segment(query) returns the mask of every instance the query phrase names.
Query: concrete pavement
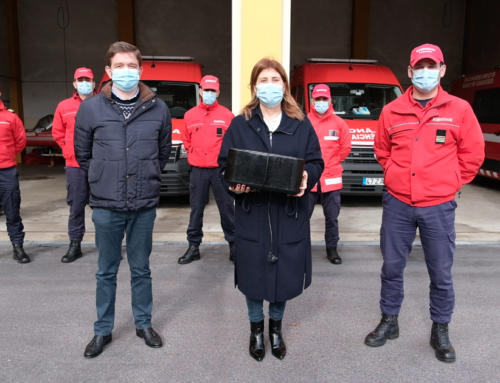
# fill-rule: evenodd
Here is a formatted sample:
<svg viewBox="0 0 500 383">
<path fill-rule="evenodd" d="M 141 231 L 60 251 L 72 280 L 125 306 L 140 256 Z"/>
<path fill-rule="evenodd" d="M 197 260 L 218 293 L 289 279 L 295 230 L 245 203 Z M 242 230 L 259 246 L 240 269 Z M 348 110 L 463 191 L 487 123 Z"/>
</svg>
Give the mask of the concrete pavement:
<svg viewBox="0 0 500 383">
<path fill-rule="evenodd" d="M 88 360 L 83 357 L 84 348 L 92 337 L 95 317 L 95 277 L 97 254 L 93 245 L 84 245 L 84 257 L 71 264 L 62 264 L 59 260 L 66 246 L 39 244 L 26 247 L 34 262 L 22 266 L 13 261 L 10 244 L 4 243 L 0 245 L 0 382 L 329 382 L 484 382 L 499 382 L 500 345 L 497 339 L 500 310 L 499 300 L 500 282 L 499 246 L 458 246 L 453 270 L 457 297 L 456 308 L 450 330 L 451 340 L 457 352 L 457 363 L 447 364 L 437 361 L 429 344 L 430 325 L 428 306 L 428 278 L 421 247 L 416 247 L 409 259 L 405 275 L 406 296 L 400 315 L 400 337 L 379 348 L 369 348 L 363 344 L 364 337 L 378 324 L 381 256 L 377 246 L 341 246 L 340 251 L 345 263 L 333 266 L 326 260 L 323 246 L 313 246 L 313 283 L 301 296 L 289 302 L 284 319 L 284 335 L 288 348 L 287 357 L 281 362 L 271 355 L 266 333 L 267 355 L 262 363 L 255 362 L 248 354 L 249 327 L 244 296 L 233 285 L 233 264 L 227 260 L 227 246 L 202 245 L 202 259 L 189 265 L 177 265 L 177 259 L 186 248 L 182 245 L 155 245 L 151 256 L 154 296 L 153 326 L 165 340 L 163 349 L 151 349 L 136 337 L 130 303 L 130 275 L 125 257 L 119 274 L 115 325 L 112 342 L 98 358 Z"/>
<path fill-rule="evenodd" d="M 67 221 L 69 209 L 65 202 L 66 194 L 64 168 L 60 165 L 50 169 L 45 165 L 20 165 L 20 176 L 22 203 L 21 212 L 25 228 L 27 242 L 68 242 Z M 480 178 L 472 184 L 464 186 L 461 195 L 457 200 L 458 205 L 456 223 L 457 242 L 494 243 L 500 244 L 500 181 Z M 341 243 L 368 243 L 378 242 L 382 211 L 381 197 L 343 196 L 341 213 L 339 219 Z M 153 239 L 158 242 L 186 242 L 186 233 L 190 210 L 188 197 L 178 197 L 162 198 L 157 214 Z M 224 241 L 216 204 L 212 196 L 205 212 L 204 227 L 204 243 L 220 243 Z M 324 219 L 321 206 L 317 204 L 311 222 L 311 236 L 314 243 L 320 244 L 324 239 Z M 84 238 L 86 242 L 94 242 L 94 229 L 91 219 L 91 209 L 87 207 L 86 217 L 87 225 L 87 232 Z M 4 216 L 0 216 L 0 241 L 8 241 Z"/>
</svg>

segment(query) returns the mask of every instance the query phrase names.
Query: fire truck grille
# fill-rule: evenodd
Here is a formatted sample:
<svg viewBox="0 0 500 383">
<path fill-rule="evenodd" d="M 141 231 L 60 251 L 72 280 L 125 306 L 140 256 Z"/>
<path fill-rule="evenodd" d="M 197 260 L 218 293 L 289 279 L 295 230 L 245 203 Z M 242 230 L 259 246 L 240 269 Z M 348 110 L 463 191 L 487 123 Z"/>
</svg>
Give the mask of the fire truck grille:
<svg viewBox="0 0 500 383">
<path fill-rule="evenodd" d="M 365 148 L 353 147 L 350 153 L 344 162 L 349 163 L 363 164 L 367 164 L 378 163 L 375 157 L 373 148 Z"/>
</svg>

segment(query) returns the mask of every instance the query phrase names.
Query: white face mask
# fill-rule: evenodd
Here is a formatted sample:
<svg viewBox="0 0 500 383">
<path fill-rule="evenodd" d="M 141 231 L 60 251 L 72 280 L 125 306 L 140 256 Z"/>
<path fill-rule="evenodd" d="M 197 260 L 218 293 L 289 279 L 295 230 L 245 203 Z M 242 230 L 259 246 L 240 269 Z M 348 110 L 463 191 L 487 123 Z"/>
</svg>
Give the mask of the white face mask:
<svg viewBox="0 0 500 383">
<path fill-rule="evenodd" d="M 431 91 L 439 84 L 440 80 L 440 73 L 441 69 L 434 69 L 422 68 L 424 69 L 413 70 L 412 68 L 413 73 L 412 82 L 419 91 L 423 93 L 427 93 Z"/>
</svg>

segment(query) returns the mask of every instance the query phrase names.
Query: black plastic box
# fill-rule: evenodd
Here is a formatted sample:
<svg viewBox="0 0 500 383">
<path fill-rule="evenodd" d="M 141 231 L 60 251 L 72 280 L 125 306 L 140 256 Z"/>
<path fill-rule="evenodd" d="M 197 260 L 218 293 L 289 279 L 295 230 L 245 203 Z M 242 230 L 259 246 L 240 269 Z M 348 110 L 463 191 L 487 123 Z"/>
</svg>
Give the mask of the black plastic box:
<svg viewBox="0 0 500 383">
<path fill-rule="evenodd" d="M 299 158 L 254 151 L 235 149 L 231 148 L 228 152 L 227 164 L 224 175 L 225 182 L 232 186 L 241 184 L 256 190 L 263 190 L 294 195 L 299 193 L 304 169 L 305 161 Z"/>
</svg>

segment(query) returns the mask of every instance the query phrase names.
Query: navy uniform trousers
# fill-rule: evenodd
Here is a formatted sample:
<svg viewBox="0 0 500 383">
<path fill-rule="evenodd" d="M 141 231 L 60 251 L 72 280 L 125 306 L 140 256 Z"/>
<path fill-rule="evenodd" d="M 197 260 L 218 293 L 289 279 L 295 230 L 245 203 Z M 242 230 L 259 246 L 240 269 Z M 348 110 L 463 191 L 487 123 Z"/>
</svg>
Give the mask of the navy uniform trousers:
<svg viewBox="0 0 500 383">
<path fill-rule="evenodd" d="M 340 189 L 326 193 L 316 192 L 309 192 L 309 209 L 310 217 L 312 217 L 313 211 L 320 195 L 324 215 L 325 217 L 325 241 L 327 247 L 337 247 L 339 240 L 339 233 L 338 218 L 341 207 Z"/>
<path fill-rule="evenodd" d="M 0 202 L 6 218 L 7 231 L 12 244 L 23 244 L 25 235 L 24 228 L 20 214 L 21 197 L 18 176 L 19 174 L 16 166 L 8 168 L 0 169 Z"/>
<path fill-rule="evenodd" d="M 381 294 L 380 307 L 383 314 L 390 315 L 395 315 L 399 313 L 404 296 L 403 275 L 407 260 L 412 248 L 412 244 L 416 236 L 416 231 L 418 227 L 430 281 L 430 319 L 437 323 L 450 323 L 455 301 L 451 270 L 453 263 L 456 236 L 454 224 L 456 204 L 455 200 L 429 207 L 417 207 L 409 205 L 397 199 L 389 193 L 385 193 L 383 199 L 383 213 L 380 237 L 380 243 L 383 260 L 381 276 Z"/>
<path fill-rule="evenodd" d="M 206 204 L 210 186 L 211 184 L 221 219 L 221 226 L 223 230 L 226 241 L 230 243 L 234 243 L 234 201 L 224 188 L 219 173 L 220 168 L 201 168 L 192 166 L 190 172 L 190 203 L 191 207 L 190 220 L 187 231 L 187 238 L 190 245 L 199 245 L 202 241 L 203 233 L 202 229 L 203 225 L 203 215 Z"/>
<path fill-rule="evenodd" d="M 75 167 L 65 167 L 67 181 L 66 185 L 67 189 L 67 203 L 70 207 L 70 213 L 68 221 L 68 229 L 69 239 L 72 241 L 82 241 L 85 231 L 85 208 L 89 200 L 89 188 L 87 172 L 83 169 Z"/>
</svg>

